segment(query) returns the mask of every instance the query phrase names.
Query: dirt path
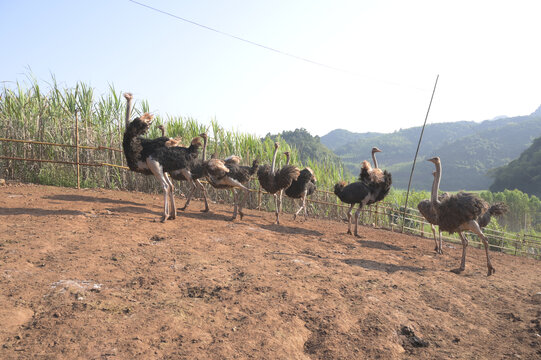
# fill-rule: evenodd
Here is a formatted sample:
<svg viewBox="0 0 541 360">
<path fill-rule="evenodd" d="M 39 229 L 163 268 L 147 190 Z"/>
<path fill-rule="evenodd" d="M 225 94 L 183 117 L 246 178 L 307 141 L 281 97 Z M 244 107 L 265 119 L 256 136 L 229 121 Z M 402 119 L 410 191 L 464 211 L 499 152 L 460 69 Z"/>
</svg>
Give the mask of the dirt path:
<svg viewBox="0 0 541 360">
<path fill-rule="evenodd" d="M 361 226 L 361 240 L 345 234 L 346 224 L 322 220 L 293 221 L 291 215 L 283 215 L 283 226 L 273 225 L 273 215 L 249 209 L 243 221 L 225 221 L 231 214 L 230 206 L 211 204 L 213 212 L 205 214 L 198 212 L 204 207 L 197 201 L 175 220 L 164 223 L 154 222 L 160 215 L 163 196 L 104 190 L 85 190 L 29 185 L 0 187 L 0 358 L 8 359 L 366 359 L 541 359 L 541 262 L 491 252 L 496 274 L 487 278 L 484 251 L 469 248 L 466 272 L 460 276 L 448 271 L 459 265 L 461 248 L 445 246 L 443 256 L 435 256 L 431 240 Z"/>
</svg>

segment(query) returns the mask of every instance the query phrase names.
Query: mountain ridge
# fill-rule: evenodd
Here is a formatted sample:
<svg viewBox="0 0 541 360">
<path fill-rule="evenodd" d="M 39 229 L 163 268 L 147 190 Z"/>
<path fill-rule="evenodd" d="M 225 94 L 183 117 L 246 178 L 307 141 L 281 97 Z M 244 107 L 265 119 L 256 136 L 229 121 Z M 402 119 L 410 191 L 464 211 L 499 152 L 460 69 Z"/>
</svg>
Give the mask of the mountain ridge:
<svg viewBox="0 0 541 360">
<path fill-rule="evenodd" d="M 441 156 L 444 172 L 441 186 L 444 191 L 471 190 L 486 190 L 493 183 L 494 169 L 501 167 L 516 158 L 531 145 L 533 140 L 541 135 L 541 106 L 529 116 L 501 117 L 480 122 L 462 121 L 430 124 L 426 126 L 420 148 L 416 167 L 412 181 L 412 187 L 418 190 L 430 190 L 432 182 L 432 166 L 422 160 L 435 156 Z M 333 130 L 320 138 L 322 144 L 332 149 L 342 160 L 345 166 L 353 173 L 358 173 L 360 161 L 370 158 L 370 151 L 373 146 L 379 147 L 383 152 L 377 154 L 380 167 L 393 172 L 393 186 L 400 188 L 407 188 L 411 168 L 421 130 L 420 126 L 400 130 L 390 133 L 355 133 L 342 129 Z"/>
</svg>

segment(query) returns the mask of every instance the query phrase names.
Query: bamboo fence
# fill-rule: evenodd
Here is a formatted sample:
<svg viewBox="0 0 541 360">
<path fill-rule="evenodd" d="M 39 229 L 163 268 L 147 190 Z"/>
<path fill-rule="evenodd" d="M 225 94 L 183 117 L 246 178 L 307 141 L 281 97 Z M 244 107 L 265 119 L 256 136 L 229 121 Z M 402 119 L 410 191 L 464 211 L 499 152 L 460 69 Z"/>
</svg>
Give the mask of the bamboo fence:
<svg viewBox="0 0 541 360">
<path fill-rule="evenodd" d="M 420 214 L 417 209 L 409 208 L 404 208 L 388 202 L 381 202 L 363 209 L 360 218 L 360 223 L 364 225 L 370 225 L 395 232 L 401 232 L 426 238 L 432 238 L 430 226 Z M 76 126 L 75 137 L 75 144 L 64 144 L 27 140 L 0 138 L 0 142 L 26 144 L 33 146 L 46 146 L 70 148 L 75 149 L 75 159 L 54 160 L 0 155 L 0 160 L 59 164 L 73 166 L 77 189 L 81 186 L 82 173 L 80 167 L 113 168 L 117 171 L 130 170 L 125 165 L 96 160 L 91 151 L 107 151 L 117 153 L 122 153 L 121 149 L 102 146 L 87 146 L 79 144 L 78 130 Z M 541 237 L 522 233 L 511 233 L 485 228 L 483 233 L 489 238 L 490 250 L 521 256 L 525 256 L 541 260 Z M 347 213 L 350 205 L 343 205 L 332 192 L 318 189 L 307 201 L 308 209 L 311 217 L 342 221 L 347 221 Z M 263 211 L 270 211 L 273 207 L 273 197 L 261 189 L 256 178 L 249 183 L 250 192 L 246 203 L 246 207 Z M 230 193 L 215 189 L 210 187 L 208 191 L 212 201 L 220 203 L 232 203 L 232 197 Z M 126 185 L 119 188 L 130 189 L 134 183 L 133 177 L 139 176 L 128 171 L 123 173 L 120 182 Z M 283 213 L 294 213 L 297 209 L 295 201 L 284 196 Z M 147 180 L 144 184 L 142 191 L 151 192 L 159 191 L 159 187 Z M 460 239 L 456 236 L 442 236 L 444 241 L 453 244 L 460 244 Z M 470 244 L 482 247 L 482 242 L 473 234 L 469 234 Z M 177 196 L 188 191 L 189 184 L 182 184 L 176 187 Z M 112 182 L 104 177 L 103 183 L 97 186 L 109 188 Z M 86 151 L 85 157 L 86 161 L 81 161 L 81 150 Z M 196 191 L 195 197 L 201 197 L 200 189 Z M 118 161 L 123 162 L 123 157 L 114 156 Z M 9 166 L 0 162 L 0 168 Z M 105 172 L 104 175 L 115 176 L 115 174 Z M 132 177 L 127 176 L 129 172 Z"/>
</svg>

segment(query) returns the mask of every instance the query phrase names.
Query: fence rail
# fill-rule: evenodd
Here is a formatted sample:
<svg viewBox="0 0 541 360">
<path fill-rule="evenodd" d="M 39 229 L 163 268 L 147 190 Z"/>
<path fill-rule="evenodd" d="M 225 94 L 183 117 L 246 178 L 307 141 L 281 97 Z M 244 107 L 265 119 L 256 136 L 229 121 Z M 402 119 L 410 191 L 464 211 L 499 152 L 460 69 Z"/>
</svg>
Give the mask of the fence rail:
<svg viewBox="0 0 541 360">
<path fill-rule="evenodd" d="M 388 202 L 383 202 L 362 209 L 360 220 L 361 224 L 369 224 L 396 232 L 402 232 L 423 237 L 432 237 L 430 225 L 420 214 L 417 209 L 409 208 L 405 209 Z M 484 232 L 489 240 L 491 250 L 521 256 L 526 256 L 541 260 L 541 237 L 532 235 L 504 232 L 486 228 Z M 90 162 L 81 162 L 79 158 L 79 149 L 91 151 L 104 151 L 123 152 L 119 149 L 102 146 L 91 146 L 79 145 L 77 136 L 75 145 L 25 140 L 0 138 L 0 142 L 8 142 L 73 148 L 77 149 L 74 161 L 41 159 L 10 156 L 0 156 L 0 159 L 44 163 L 54 163 L 74 166 L 77 180 L 77 187 L 80 187 L 80 176 L 79 166 L 96 167 L 106 167 L 125 170 L 130 168 L 122 165 L 96 161 Z M 306 203 L 310 210 L 311 216 L 336 220 L 345 220 L 350 206 L 342 205 L 331 191 L 318 189 Z M 247 200 L 247 207 L 260 210 L 271 210 L 272 198 L 269 194 L 262 190 L 257 181 L 253 180 L 250 184 L 250 196 Z M 232 197 L 223 192 L 210 188 L 209 194 L 218 202 L 232 203 Z M 294 200 L 286 198 L 282 211 L 289 213 L 296 211 Z M 459 244 L 460 240 L 456 235 L 441 236 L 445 242 Z M 470 243 L 480 247 L 483 243 L 473 234 L 469 234 Z M 187 185 L 185 185 L 176 191 L 188 191 Z M 201 196 L 200 192 L 195 196 Z"/>
</svg>

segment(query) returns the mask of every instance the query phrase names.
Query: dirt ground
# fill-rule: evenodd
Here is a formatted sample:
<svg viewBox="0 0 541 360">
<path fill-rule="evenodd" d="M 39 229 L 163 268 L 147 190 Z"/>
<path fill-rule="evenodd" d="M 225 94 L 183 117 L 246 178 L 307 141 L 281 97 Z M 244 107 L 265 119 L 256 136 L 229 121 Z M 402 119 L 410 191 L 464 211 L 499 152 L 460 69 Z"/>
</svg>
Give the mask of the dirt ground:
<svg viewBox="0 0 541 360">
<path fill-rule="evenodd" d="M 448 271 L 459 266 L 461 247 L 446 244 L 444 256 L 435 256 L 433 240 L 361 226 L 362 239 L 346 235 L 346 224 L 323 220 L 294 221 L 290 214 L 282 215 L 283 225 L 273 225 L 274 214 L 250 210 L 242 221 L 230 222 L 231 206 L 211 203 L 212 213 L 201 213 L 202 203 L 197 200 L 174 220 L 160 223 L 163 196 L 106 190 L 81 190 L 44 186 L 11 184 L 0 188 L 0 359 L 13 359 L 541 359 L 541 265 L 540 261 L 491 252 L 496 274 L 487 278 L 484 250 L 468 248 L 466 273 L 458 275 Z"/>
</svg>

